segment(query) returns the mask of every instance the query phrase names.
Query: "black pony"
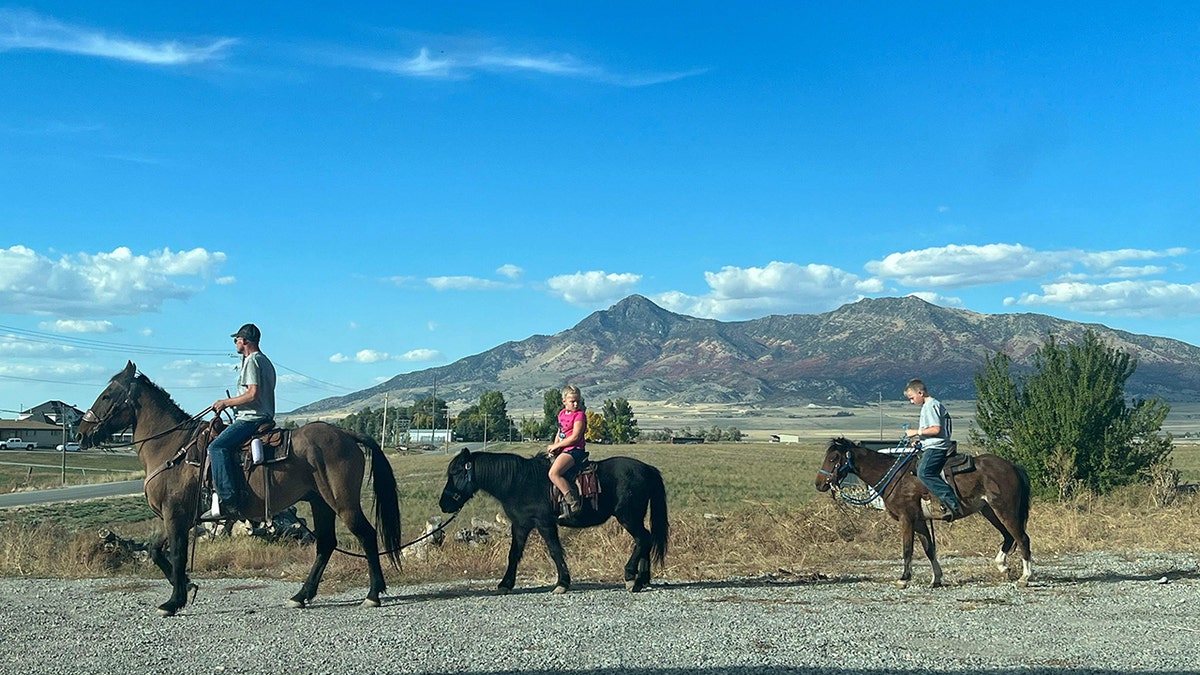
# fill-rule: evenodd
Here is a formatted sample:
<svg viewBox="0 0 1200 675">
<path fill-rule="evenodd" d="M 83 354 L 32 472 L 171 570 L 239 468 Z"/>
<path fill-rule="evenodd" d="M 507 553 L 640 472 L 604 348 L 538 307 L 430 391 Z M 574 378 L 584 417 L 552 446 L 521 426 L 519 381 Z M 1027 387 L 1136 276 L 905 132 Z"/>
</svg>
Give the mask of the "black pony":
<svg viewBox="0 0 1200 675">
<path fill-rule="evenodd" d="M 464 447 L 449 463 L 446 482 L 439 504 L 444 513 L 458 512 L 479 489 L 498 499 L 511 524 L 511 542 L 507 569 L 497 588 L 505 594 L 515 586 L 517 566 L 523 555 L 529 533 L 536 528 L 546 543 L 558 575 L 554 593 L 563 593 L 570 587 L 570 577 L 558 531 L 558 514 L 550 501 L 549 460 L 544 454 L 528 458 L 508 453 L 473 453 Z M 665 487 L 658 469 L 634 458 L 614 457 L 596 462 L 600 491 L 597 509 L 587 507 L 569 522 L 570 527 L 593 527 L 615 517 L 634 539 L 633 551 L 625 566 L 625 584 L 631 592 L 641 591 L 649 584 L 651 559 L 660 566 L 665 558 L 669 530 Z M 643 524 L 649 509 L 650 530 Z"/>
</svg>

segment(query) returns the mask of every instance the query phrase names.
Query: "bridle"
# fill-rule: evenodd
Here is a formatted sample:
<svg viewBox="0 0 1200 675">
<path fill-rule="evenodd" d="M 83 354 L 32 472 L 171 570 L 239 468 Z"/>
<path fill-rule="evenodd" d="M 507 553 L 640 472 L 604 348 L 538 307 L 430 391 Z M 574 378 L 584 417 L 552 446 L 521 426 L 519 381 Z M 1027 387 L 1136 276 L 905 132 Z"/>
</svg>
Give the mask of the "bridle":
<svg viewBox="0 0 1200 675">
<path fill-rule="evenodd" d="M 825 475 L 831 478 L 828 482 L 831 488 L 837 489 L 846 476 L 855 471 L 853 463 L 853 454 L 847 449 L 844 454 L 844 461 L 839 461 L 834 467 L 834 471 L 828 471 L 822 468 L 818 471 L 819 475 Z"/>
<path fill-rule="evenodd" d="M 134 412 L 131 427 L 136 432 L 136 425 L 138 404 L 134 398 L 134 387 L 132 383 L 124 391 L 124 397 L 117 403 L 110 406 L 104 417 L 98 416 L 90 407 L 84 414 L 81 420 L 95 425 L 96 431 L 100 431 L 102 425 L 109 421 L 119 412 L 127 408 L 132 408 Z M 134 446 L 160 438 L 183 428 L 188 425 L 192 424 L 213 410 L 212 405 L 199 413 L 163 431 L 142 439 L 133 441 Z M 112 431 L 107 434 L 111 436 Z"/>
<path fill-rule="evenodd" d="M 845 461 L 839 461 L 832 472 L 822 468 L 818 470 L 819 475 L 825 475 L 830 477 L 828 484 L 834 495 L 851 504 L 860 506 L 869 504 L 877 498 L 882 498 L 887 490 L 891 487 L 894 481 L 901 476 L 905 468 L 917 455 L 916 451 L 897 455 L 891 466 L 877 483 L 869 488 L 866 492 L 867 497 L 855 497 L 847 494 L 842 489 L 841 482 L 851 473 L 857 474 L 857 468 L 854 464 L 852 448 L 844 448 Z"/>
<path fill-rule="evenodd" d="M 465 479 L 460 486 L 456 480 L 453 490 L 448 485 L 445 493 L 457 503 L 463 504 L 472 497 L 477 490 L 474 473 L 473 461 L 468 460 L 464 463 L 463 470 L 465 475 Z"/>
</svg>

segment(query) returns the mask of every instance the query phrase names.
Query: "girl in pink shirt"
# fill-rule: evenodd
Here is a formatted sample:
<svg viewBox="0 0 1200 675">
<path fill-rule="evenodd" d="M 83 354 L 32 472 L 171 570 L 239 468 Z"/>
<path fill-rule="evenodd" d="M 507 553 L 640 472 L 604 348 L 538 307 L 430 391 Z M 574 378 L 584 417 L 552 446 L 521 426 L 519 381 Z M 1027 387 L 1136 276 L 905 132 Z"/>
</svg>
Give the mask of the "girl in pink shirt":
<svg viewBox="0 0 1200 675">
<path fill-rule="evenodd" d="M 549 476 L 550 480 L 564 496 L 564 501 L 567 505 L 568 517 L 574 516 L 581 508 L 579 495 L 575 487 L 565 476 L 570 469 L 587 458 L 586 443 L 587 423 L 586 414 L 582 407 L 582 398 L 579 388 L 573 385 L 569 385 L 562 390 L 564 409 L 558 413 L 559 431 L 556 440 L 546 448 L 552 460 Z"/>
</svg>

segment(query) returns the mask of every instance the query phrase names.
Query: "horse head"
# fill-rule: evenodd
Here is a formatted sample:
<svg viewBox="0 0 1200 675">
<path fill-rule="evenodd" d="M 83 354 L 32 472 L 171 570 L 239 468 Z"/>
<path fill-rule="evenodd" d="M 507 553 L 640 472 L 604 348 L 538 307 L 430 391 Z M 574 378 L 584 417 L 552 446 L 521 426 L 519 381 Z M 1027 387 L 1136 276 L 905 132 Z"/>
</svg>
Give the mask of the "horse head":
<svg viewBox="0 0 1200 675">
<path fill-rule="evenodd" d="M 135 364 L 129 360 L 125 369 L 113 377 L 107 386 L 84 415 L 79 425 L 78 432 L 81 448 L 93 447 L 107 440 L 115 433 L 134 425 L 136 420 L 139 383 Z"/>
<path fill-rule="evenodd" d="M 474 457 L 468 448 L 464 447 L 451 461 L 447 470 L 447 481 L 439 501 L 439 507 L 445 513 L 451 513 L 459 511 L 474 494 L 477 489 L 474 470 Z"/>
<path fill-rule="evenodd" d="M 830 441 L 823 463 L 818 472 L 815 482 L 816 490 L 824 492 L 839 486 L 842 480 L 850 473 L 854 472 L 854 466 L 852 450 L 854 446 L 851 442 L 841 436 Z"/>
</svg>

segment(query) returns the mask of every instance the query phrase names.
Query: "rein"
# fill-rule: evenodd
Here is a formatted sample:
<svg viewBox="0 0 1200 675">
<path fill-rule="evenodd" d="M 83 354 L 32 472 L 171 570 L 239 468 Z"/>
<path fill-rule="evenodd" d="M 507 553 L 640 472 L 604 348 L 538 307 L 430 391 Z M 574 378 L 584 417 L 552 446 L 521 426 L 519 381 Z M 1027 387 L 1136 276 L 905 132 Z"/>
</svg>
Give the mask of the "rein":
<svg viewBox="0 0 1200 675">
<path fill-rule="evenodd" d="M 398 548 L 393 550 L 379 552 L 380 556 L 389 555 L 400 552 L 424 540 L 429 538 L 445 529 L 448 525 L 456 519 L 460 512 L 456 511 L 443 523 L 429 532 L 407 543 L 403 544 Z M 367 558 L 366 554 L 356 552 L 347 550 L 340 547 L 335 547 L 334 550 L 343 554 L 358 558 Z M 301 521 L 301 527 L 310 535 L 314 537 L 316 536 L 308 526 Z"/>
<path fill-rule="evenodd" d="M 858 473 L 854 466 L 851 451 L 847 450 L 846 455 L 847 461 L 837 467 L 836 474 L 820 469 L 819 473 L 833 478 L 829 485 L 836 495 L 845 502 L 857 506 L 867 506 L 877 498 L 881 498 L 894 480 L 901 474 L 903 469 L 917 454 L 917 449 L 909 452 L 898 454 L 889 469 L 877 483 L 866 490 L 866 497 L 854 497 L 848 494 L 841 486 L 841 482 L 849 473 Z"/>
</svg>

